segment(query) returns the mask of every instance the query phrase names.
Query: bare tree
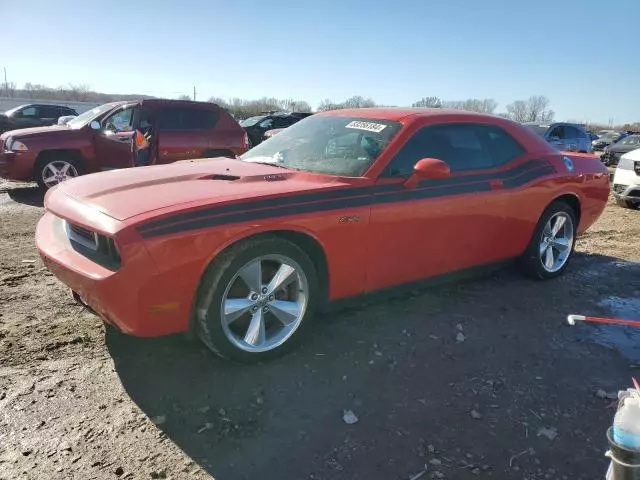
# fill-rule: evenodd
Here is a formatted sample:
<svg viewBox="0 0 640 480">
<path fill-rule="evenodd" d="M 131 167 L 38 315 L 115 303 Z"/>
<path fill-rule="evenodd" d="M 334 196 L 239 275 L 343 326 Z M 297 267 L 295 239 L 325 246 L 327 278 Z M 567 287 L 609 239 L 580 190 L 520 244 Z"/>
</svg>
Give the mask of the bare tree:
<svg viewBox="0 0 640 480">
<path fill-rule="evenodd" d="M 335 103 L 330 100 L 326 99 L 320 102 L 318 107 L 318 111 L 322 111 L 342 109 L 351 108 L 362 108 L 375 107 L 376 103 L 371 98 L 367 98 L 357 95 L 349 98 L 339 103 Z"/>
<path fill-rule="evenodd" d="M 337 104 L 333 103 L 331 100 L 327 99 L 321 101 L 318 107 L 318 111 L 326 111 L 338 109 L 343 108 Z"/>
<path fill-rule="evenodd" d="M 442 102 L 439 97 L 433 96 L 430 97 L 424 97 L 420 100 L 412 104 L 412 107 L 419 108 L 442 108 Z"/>
<path fill-rule="evenodd" d="M 544 123 L 549 123 L 553 121 L 555 114 L 555 112 L 549 108 L 549 99 L 545 96 L 536 95 L 538 96 L 532 96 L 527 100 L 518 100 L 506 106 L 508 117 L 517 122 Z"/>
<path fill-rule="evenodd" d="M 462 101 L 446 101 L 441 105 L 446 108 L 450 108 L 455 109 L 489 114 L 493 114 L 497 106 L 497 102 L 493 99 L 469 99 Z"/>
<path fill-rule="evenodd" d="M 177 100 L 187 101 L 189 101 L 193 98 L 192 97 L 186 94 L 183 94 L 179 96 L 178 95 Z"/>
<path fill-rule="evenodd" d="M 527 121 L 528 115 L 528 108 L 526 102 L 521 100 L 517 100 L 506 106 L 508 118 L 518 122 L 523 122 Z"/>
</svg>

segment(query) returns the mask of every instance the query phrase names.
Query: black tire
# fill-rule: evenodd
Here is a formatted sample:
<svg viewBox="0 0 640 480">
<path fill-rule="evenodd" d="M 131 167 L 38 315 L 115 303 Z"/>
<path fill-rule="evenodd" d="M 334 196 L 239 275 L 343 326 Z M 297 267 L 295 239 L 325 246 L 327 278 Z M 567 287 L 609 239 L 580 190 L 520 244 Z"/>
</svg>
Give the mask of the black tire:
<svg viewBox="0 0 640 480">
<path fill-rule="evenodd" d="M 69 153 L 60 153 L 52 152 L 41 155 L 36 164 L 34 171 L 35 178 L 40 188 L 45 191 L 52 187 L 46 184 L 43 177 L 47 166 L 53 162 L 64 162 L 72 166 L 76 170 L 78 176 L 85 174 L 86 172 L 83 160 Z"/>
<path fill-rule="evenodd" d="M 633 202 L 625 199 L 619 198 L 615 198 L 616 204 L 624 208 L 631 209 L 635 210 L 640 209 L 640 202 Z"/>
<path fill-rule="evenodd" d="M 313 263 L 302 249 L 292 242 L 275 236 L 264 236 L 240 242 L 222 254 L 211 263 L 203 277 L 196 298 L 194 326 L 197 335 L 212 352 L 228 360 L 245 364 L 264 362 L 282 356 L 298 345 L 308 329 L 319 302 L 318 276 Z M 288 257 L 300 266 L 306 278 L 308 289 L 306 308 L 299 325 L 285 341 L 271 350 L 260 352 L 249 352 L 238 347 L 228 338 L 222 326 L 221 307 L 225 292 L 240 269 L 255 259 L 267 255 L 280 255 Z M 197 313 L 206 311 L 206 316 Z"/>
<path fill-rule="evenodd" d="M 550 204 L 542 214 L 535 229 L 531 240 L 525 252 L 520 259 L 520 264 L 525 274 L 533 278 L 543 280 L 554 278 L 563 274 L 568 266 L 573 255 L 577 234 L 577 228 L 576 213 L 572 207 L 561 200 L 557 200 Z M 558 213 L 565 213 L 572 223 L 573 231 L 573 238 L 571 243 L 568 257 L 562 266 L 557 270 L 552 272 L 546 269 L 543 265 L 540 252 L 540 248 L 544 229 L 550 219 Z"/>
</svg>

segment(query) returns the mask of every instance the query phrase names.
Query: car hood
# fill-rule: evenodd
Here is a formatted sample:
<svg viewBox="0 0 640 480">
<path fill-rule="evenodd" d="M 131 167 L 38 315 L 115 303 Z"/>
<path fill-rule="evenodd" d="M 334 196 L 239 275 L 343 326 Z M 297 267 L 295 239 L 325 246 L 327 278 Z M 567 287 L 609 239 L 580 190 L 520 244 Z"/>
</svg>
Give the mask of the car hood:
<svg viewBox="0 0 640 480">
<path fill-rule="evenodd" d="M 71 131 L 75 131 L 67 126 L 59 125 L 51 125 L 53 126 L 48 126 L 28 128 L 14 130 L 8 131 L 3 134 L 1 138 L 4 139 L 9 136 L 13 137 L 14 139 L 19 138 L 26 138 L 45 135 L 58 135 L 64 132 L 67 134 Z"/>
<path fill-rule="evenodd" d="M 338 188 L 348 184 L 339 177 L 288 170 L 277 167 L 238 160 L 217 158 L 177 162 L 172 164 L 116 170 L 83 176 L 64 182 L 49 193 L 57 197 L 64 194 L 119 221 L 123 221 L 139 215 L 154 212 L 158 215 L 205 205 L 219 205 L 249 198 L 254 199 L 315 189 Z"/>
</svg>

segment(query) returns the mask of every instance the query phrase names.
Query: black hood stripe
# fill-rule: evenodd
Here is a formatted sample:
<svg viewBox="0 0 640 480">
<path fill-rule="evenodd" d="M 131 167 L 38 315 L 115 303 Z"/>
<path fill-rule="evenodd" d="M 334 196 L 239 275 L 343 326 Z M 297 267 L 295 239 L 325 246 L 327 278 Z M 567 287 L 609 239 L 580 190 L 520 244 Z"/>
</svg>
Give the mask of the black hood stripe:
<svg viewBox="0 0 640 480">
<path fill-rule="evenodd" d="M 358 196 L 329 199 L 314 202 L 300 203 L 300 196 L 293 197 L 297 202 L 283 205 L 265 206 L 264 202 L 255 202 L 255 206 L 262 208 L 250 210 L 233 211 L 201 218 L 194 217 L 174 219 L 174 223 L 145 229 L 140 231 L 143 238 L 149 238 L 181 232 L 276 217 L 327 211 L 389 203 L 403 202 L 456 195 L 486 192 L 492 190 L 490 180 L 496 179 L 495 175 L 484 174 L 480 181 L 475 180 L 452 184 L 435 180 L 421 182 L 418 188 L 408 190 L 401 185 L 390 185 L 395 188 L 375 189 L 358 188 Z M 517 168 L 509 172 L 510 176 L 502 175 L 504 188 L 516 188 L 557 171 L 549 162 L 539 161 L 529 165 L 529 169 Z M 311 199 L 310 194 L 305 194 L 305 199 Z M 475 179 L 481 176 L 470 176 Z"/>
</svg>

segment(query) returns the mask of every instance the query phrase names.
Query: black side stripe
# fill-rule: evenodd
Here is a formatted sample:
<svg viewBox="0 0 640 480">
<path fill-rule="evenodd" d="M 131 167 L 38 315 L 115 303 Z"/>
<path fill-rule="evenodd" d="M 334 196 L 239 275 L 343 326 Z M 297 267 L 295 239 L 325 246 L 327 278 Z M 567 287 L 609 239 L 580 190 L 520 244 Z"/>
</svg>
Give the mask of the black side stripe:
<svg viewBox="0 0 640 480">
<path fill-rule="evenodd" d="M 141 232 L 142 238 L 149 238 L 168 234 L 237 223 L 268 218 L 307 213 L 320 212 L 365 206 L 376 204 L 409 201 L 419 199 L 432 198 L 469 193 L 473 193 L 492 190 L 489 182 L 475 182 L 450 186 L 434 187 L 436 188 L 406 190 L 394 193 L 364 196 L 352 198 L 327 201 L 319 203 L 309 203 L 301 205 L 292 205 L 261 210 L 256 210 L 240 213 L 232 213 L 219 216 L 193 220 L 148 231 Z"/>
<path fill-rule="evenodd" d="M 313 193 L 277 198 L 272 201 L 253 201 L 219 207 L 208 208 L 151 222 L 137 228 L 144 239 L 173 233 L 267 218 L 380 204 L 490 191 L 490 179 L 502 179 L 504 188 L 517 188 L 544 176 L 554 173 L 556 169 L 547 161 L 531 161 L 513 169 L 495 174 L 480 174 L 440 180 L 431 180 L 420 182 L 417 189 L 406 190 L 402 184 L 376 186 L 385 188 L 360 187 L 344 189 L 332 192 Z M 328 194 L 333 194 L 333 199 Z"/>
<path fill-rule="evenodd" d="M 381 185 L 343 188 L 338 188 L 323 192 L 314 192 L 302 194 L 296 194 L 261 200 L 255 200 L 251 199 L 238 203 L 213 207 L 208 207 L 203 209 L 181 214 L 177 214 L 157 220 L 148 222 L 137 228 L 143 231 L 170 224 L 203 217 L 229 213 L 237 213 L 256 208 L 266 208 L 284 206 L 294 203 L 305 203 L 317 201 L 331 200 L 336 198 L 360 196 L 380 193 L 397 190 L 403 186 L 395 184 Z"/>
<path fill-rule="evenodd" d="M 259 208 L 268 208 L 313 202 L 319 202 L 365 195 L 372 195 L 390 192 L 396 192 L 400 193 L 406 191 L 401 184 L 386 184 L 386 185 L 340 188 L 328 191 L 289 195 L 270 199 L 256 200 L 249 200 L 228 205 L 209 207 L 190 212 L 174 214 L 164 218 L 148 222 L 138 227 L 141 232 L 201 218 L 230 213 L 239 213 Z M 499 179 L 503 180 L 525 172 L 530 169 L 545 166 L 551 166 L 546 160 L 532 160 L 506 171 L 480 174 L 476 174 L 439 180 L 429 180 L 420 182 L 417 187 L 420 188 L 436 186 L 458 185 L 464 183 L 483 181 L 494 179 Z"/>
</svg>

